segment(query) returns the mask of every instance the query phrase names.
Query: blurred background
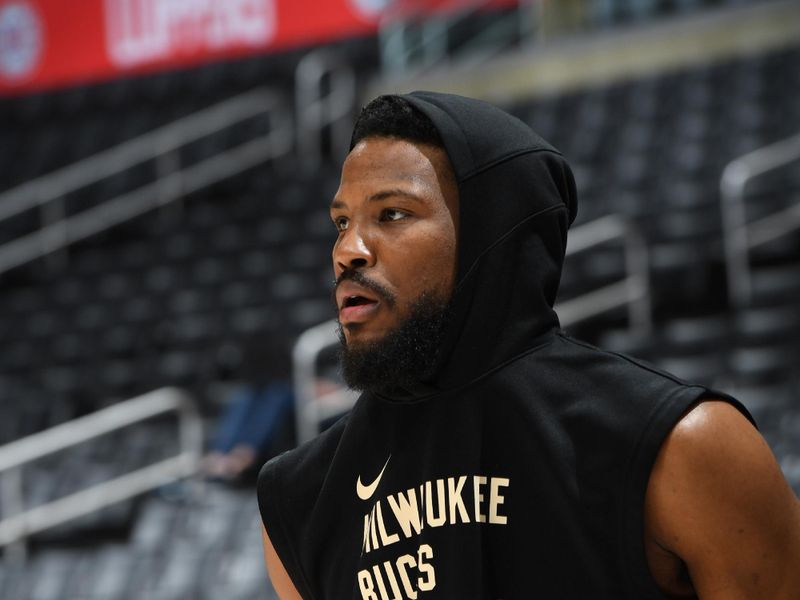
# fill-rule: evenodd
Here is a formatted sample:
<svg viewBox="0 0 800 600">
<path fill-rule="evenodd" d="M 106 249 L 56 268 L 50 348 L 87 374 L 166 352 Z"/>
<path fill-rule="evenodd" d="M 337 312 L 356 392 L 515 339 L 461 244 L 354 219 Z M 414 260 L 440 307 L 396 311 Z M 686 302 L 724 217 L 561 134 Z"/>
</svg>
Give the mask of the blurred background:
<svg viewBox="0 0 800 600">
<path fill-rule="evenodd" d="M 580 202 L 558 305 L 563 325 L 570 333 L 611 349 L 639 356 L 692 380 L 735 394 L 751 409 L 795 491 L 800 489 L 800 2 L 789 0 L 50 0 L 0 0 L 0 596 L 5 600 L 274 599 L 263 565 L 253 477 L 265 459 L 313 435 L 348 407 L 353 396 L 339 385 L 332 323 L 330 249 L 335 233 L 327 214 L 354 117 L 365 102 L 379 93 L 434 89 L 486 98 L 519 116 L 564 153 L 576 173 Z"/>
</svg>

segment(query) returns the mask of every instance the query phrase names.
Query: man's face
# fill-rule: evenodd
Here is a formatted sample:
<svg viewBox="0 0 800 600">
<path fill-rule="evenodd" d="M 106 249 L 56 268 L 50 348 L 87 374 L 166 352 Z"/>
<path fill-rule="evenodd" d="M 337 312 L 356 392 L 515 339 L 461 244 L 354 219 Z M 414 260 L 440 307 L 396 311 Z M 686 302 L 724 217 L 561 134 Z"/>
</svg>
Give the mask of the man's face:
<svg viewBox="0 0 800 600">
<path fill-rule="evenodd" d="M 426 298 L 446 303 L 452 294 L 455 279 L 458 212 L 458 192 L 446 153 L 438 148 L 390 138 L 371 137 L 360 141 L 349 154 L 343 165 L 340 186 L 331 205 L 331 217 L 339 233 L 332 255 L 337 285 L 335 296 L 343 333 L 348 347 L 376 342 L 403 322 L 419 299 Z"/>
</svg>

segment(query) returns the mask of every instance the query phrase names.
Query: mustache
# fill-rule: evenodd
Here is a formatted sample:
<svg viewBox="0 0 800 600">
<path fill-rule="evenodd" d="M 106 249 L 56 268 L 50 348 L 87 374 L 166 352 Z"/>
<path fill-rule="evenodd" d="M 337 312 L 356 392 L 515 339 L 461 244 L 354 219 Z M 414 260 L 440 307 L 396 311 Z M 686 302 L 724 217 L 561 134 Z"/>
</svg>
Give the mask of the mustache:
<svg viewBox="0 0 800 600">
<path fill-rule="evenodd" d="M 393 307 L 396 303 L 396 296 L 389 290 L 385 287 L 364 275 L 363 272 L 357 269 L 345 269 L 335 281 L 335 285 L 331 295 L 334 305 L 336 305 L 336 292 L 340 284 L 345 281 L 349 280 L 373 292 L 381 298 L 388 306 Z"/>
</svg>

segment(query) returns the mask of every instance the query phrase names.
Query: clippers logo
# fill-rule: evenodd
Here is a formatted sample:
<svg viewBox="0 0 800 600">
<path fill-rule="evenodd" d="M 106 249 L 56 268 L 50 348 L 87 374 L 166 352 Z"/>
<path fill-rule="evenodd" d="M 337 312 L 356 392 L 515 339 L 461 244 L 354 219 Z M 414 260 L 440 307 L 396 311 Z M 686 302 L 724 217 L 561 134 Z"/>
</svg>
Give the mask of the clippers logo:
<svg viewBox="0 0 800 600">
<path fill-rule="evenodd" d="M 42 53 L 42 30 L 39 18 L 32 6 L 28 2 L 19 1 L 0 4 L 0 77 L 14 81 L 23 79 L 32 73 L 39 63 Z"/>
<path fill-rule="evenodd" d="M 210 50 L 220 50 L 241 45 L 261 47 L 269 43 L 275 35 L 277 24 L 275 0 L 105 0 L 106 40 L 108 53 L 113 63 L 121 67 L 129 67 L 178 55 Z"/>
</svg>

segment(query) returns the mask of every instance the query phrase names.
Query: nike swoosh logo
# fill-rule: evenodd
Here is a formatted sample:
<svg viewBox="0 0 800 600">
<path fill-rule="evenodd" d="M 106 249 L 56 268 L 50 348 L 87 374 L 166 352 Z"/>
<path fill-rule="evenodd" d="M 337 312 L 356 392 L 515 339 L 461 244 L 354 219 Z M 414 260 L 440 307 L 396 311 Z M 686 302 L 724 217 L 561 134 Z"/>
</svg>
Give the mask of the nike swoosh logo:
<svg viewBox="0 0 800 600">
<path fill-rule="evenodd" d="M 356 485 L 356 492 L 359 498 L 365 501 L 371 498 L 375 492 L 391 457 L 390 455 L 380 472 L 373 482 L 368 485 L 363 484 L 359 475 Z"/>
</svg>

